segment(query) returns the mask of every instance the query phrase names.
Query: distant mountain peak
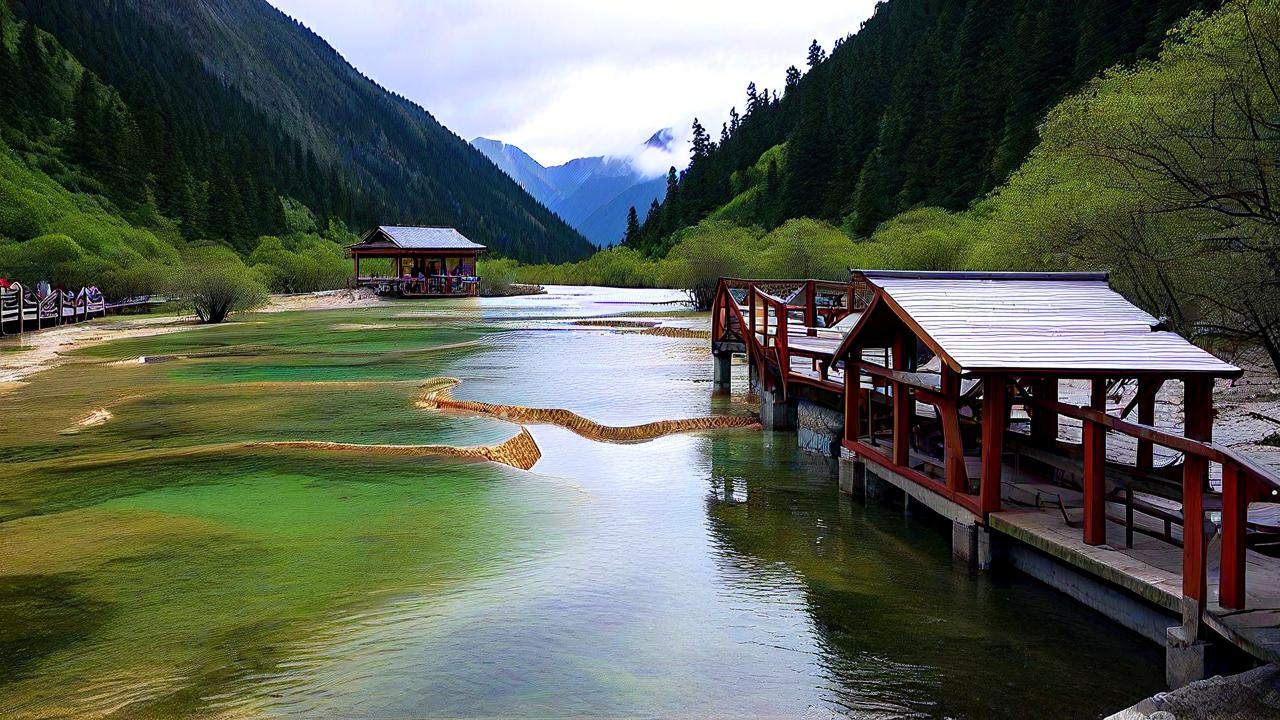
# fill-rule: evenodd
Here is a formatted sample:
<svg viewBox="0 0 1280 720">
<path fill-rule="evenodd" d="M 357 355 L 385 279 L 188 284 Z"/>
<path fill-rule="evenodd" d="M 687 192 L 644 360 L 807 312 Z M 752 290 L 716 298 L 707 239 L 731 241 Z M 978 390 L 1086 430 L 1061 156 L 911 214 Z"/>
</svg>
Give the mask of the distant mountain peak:
<svg viewBox="0 0 1280 720">
<path fill-rule="evenodd" d="M 645 147 L 669 152 L 673 149 L 676 139 L 676 135 L 673 128 L 664 128 L 654 133 L 644 144 Z"/>
<path fill-rule="evenodd" d="M 628 210 L 633 204 L 642 214 L 647 212 L 653 200 L 661 200 L 665 193 L 665 179 L 656 183 L 636 165 L 635 156 L 655 151 L 667 152 L 675 139 L 673 130 L 665 129 L 657 132 L 631 155 L 604 155 L 576 158 L 552 167 L 543 166 L 517 146 L 490 138 L 476 137 L 471 143 L 528 192 L 594 243 L 601 246 L 617 243 L 621 240 Z"/>
</svg>

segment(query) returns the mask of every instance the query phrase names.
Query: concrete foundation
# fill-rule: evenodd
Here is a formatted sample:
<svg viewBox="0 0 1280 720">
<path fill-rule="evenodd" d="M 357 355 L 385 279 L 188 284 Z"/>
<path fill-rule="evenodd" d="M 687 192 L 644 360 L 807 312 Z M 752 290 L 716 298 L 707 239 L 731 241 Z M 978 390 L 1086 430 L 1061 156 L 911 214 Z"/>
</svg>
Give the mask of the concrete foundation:
<svg viewBox="0 0 1280 720">
<path fill-rule="evenodd" d="M 846 495 L 856 496 L 864 493 L 864 471 L 863 464 L 849 455 L 847 451 L 842 451 L 839 461 L 838 475 L 840 492 Z"/>
<path fill-rule="evenodd" d="M 732 363 L 732 353 L 723 353 L 721 354 L 713 354 L 713 391 L 719 393 L 728 393 L 731 389 Z"/>
<path fill-rule="evenodd" d="M 966 561 L 970 564 L 971 569 L 978 570 L 988 570 L 992 567 L 993 557 L 991 534 L 987 528 L 972 523 L 952 522 L 952 552 L 954 556 Z"/>
<path fill-rule="evenodd" d="M 762 391 L 760 395 L 760 417 L 763 428 L 768 431 L 790 430 L 796 428 L 796 417 L 797 405 L 794 400 L 783 400 L 780 393 L 773 391 Z"/>
<path fill-rule="evenodd" d="M 1166 644 L 1166 636 L 1169 626 L 1177 622 L 1176 616 L 1123 590 L 1076 569 L 1017 540 L 1000 534 L 1000 560 L 1017 570 L 1050 586 L 1134 632 L 1158 644 Z"/>
<path fill-rule="evenodd" d="M 1166 683 L 1172 689 L 1178 689 L 1208 677 L 1208 654 L 1211 644 L 1197 639 L 1181 626 L 1167 628 L 1166 643 Z"/>
<path fill-rule="evenodd" d="M 798 443 L 802 449 L 830 457 L 839 457 L 844 429 L 844 421 L 842 413 L 802 399 L 797 401 L 796 420 Z"/>
</svg>

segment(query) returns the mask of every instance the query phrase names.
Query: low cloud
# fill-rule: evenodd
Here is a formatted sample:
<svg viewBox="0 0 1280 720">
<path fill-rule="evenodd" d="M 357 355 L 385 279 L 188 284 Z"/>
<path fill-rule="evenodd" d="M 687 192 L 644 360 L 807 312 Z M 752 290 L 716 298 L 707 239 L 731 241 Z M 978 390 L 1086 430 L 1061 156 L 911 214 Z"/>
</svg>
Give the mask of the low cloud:
<svg viewBox="0 0 1280 720">
<path fill-rule="evenodd" d="M 746 83 L 780 89 L 787 65 L 803 66 L 807 46 L 814 37 L 829 49 L 835 39 L 855 30 L 873 12 L 874 0 L 825 0 L 801 3 L 655 0 L 645 3 L 602 2 L 595 0 L 367 0 L 356 6 L 346 0 L 269 0 L 323 36 L 353 64 L 381 84 L 420 103 L 462 137 L 486 136 L 517 144 L 548 166 L 584 155 L 630 155 L 652 175 L 687 161 L 687 143 L 682 156 L 635 150 L 654 131 L 671 126 L 684 132 L 695 115 L 716 136 L 730 106 L 742 107 Z"/>
</svg>

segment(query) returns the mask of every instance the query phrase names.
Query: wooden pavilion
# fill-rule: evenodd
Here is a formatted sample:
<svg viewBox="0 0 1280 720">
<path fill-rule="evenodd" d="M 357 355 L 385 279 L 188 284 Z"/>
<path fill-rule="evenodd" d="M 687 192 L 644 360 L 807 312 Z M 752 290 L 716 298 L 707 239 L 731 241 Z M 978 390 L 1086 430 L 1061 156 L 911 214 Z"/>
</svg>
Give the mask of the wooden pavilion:
<svg viewBox="0 0 1280 720">
<path fill-rule="evenodd" d="M 1208 628 L 1259 658 L 1280 662 L 1280 562 L 1276 562 L 1280 476 L 1213 438 L 1213 381 L 1241 376 L 1240 369 L 1197 347 L 1111 289 L 1106 273 L 989 273 L 852 271 L 848 284 L 809 280 L 720 280 L 711 317 L 716 389 L 728 389 L 731 354 L 746 353 L 752 387 L 759 392 L 762 422 L 767 429 L 797 429 L 809 436 L 835 430 L 842 491 L 864 482 L 891 486 L 953 521 L 953 550 L 981 566 L 991 561 L 991 534 L 1039 553 L 1029 568 L 1047 556 L 1182 617 L 1183 624 L 1167 633 L 1167 645 L 1193 654 Z M 1182 411 L 1157 425 L 1157 393 Z M 1111 616 L 1124 624 L 1131 619 L 1118 610 Z"/>
<path fill-rule="evenodd" d="M 379 293 L 414 298 L 474 296 L 478 294 L 478 256 L 485 250 L 485 246 L 471 241 L 455 229 L 446 227 L 380 226 L 365 233 L 360 242 L 347 247 L 354 264 L 357 287 L 375 287 Z M 361 275 L 361 260 L 370 258 L 390 262 L 390 270 L 384 274 Z"/>
</svg>

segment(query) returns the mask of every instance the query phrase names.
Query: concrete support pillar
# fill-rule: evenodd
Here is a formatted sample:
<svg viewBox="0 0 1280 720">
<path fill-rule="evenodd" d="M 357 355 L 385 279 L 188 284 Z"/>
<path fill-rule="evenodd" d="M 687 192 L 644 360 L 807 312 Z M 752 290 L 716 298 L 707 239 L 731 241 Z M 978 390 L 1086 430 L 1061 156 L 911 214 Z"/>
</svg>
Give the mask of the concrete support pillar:
<svg viewBox="0 0 1280 720">
<path fill-rule="evenodd" d="M 760 419 L 765 430 L 772 431 L 790 430 L 795 428 L 797 411 L 796 402 L 792 400 L 784 400 L 780 391 L 760 391 Z"/>
<path fill-rule="evenodd" d="M 1166 647 L 1166 682 L 1170 689 L 1179 689 L 1193 682 L 1205 679 L 1209 676 L 1209 671 L 1207 658 L 1210 648 L 1210 643 L 1197 639 L 1194 633 L 1189 633 L 1182 625 L 1168 628 Z"/>
<path fill-rule="evenodd" d="M 732 354 L 728 353 L 722 353 L 720 354 L 713 354 L 713 391 L 717 393 L 728 393 L 731 389 L 731 380 Z"/>
<path fill-rule="evenodd" d="M 953 522 L 952 533 L 952 545 L 953 555 L 969 562 L 971 568 L 977 570 L 987 570 L 991 568 L 993 556 L 991 542 L 991 535 L 987 528 L 974 524 Z"/>
<path fill-rule="evenodd" d="M 762 391 L 759 373 L 757 365 L 753 362 L 748 361 L 748 368 L 749 392 L 753 394 L 758 394 Z"/>
<path fill-rule="evenodd" d="M 864 485 L 865 469 L 863 463 L 843 453 L 839 460 L 839 484 L 840 492 L 847 495 L 856 496 L 865 492 Z"/>
</svg>

